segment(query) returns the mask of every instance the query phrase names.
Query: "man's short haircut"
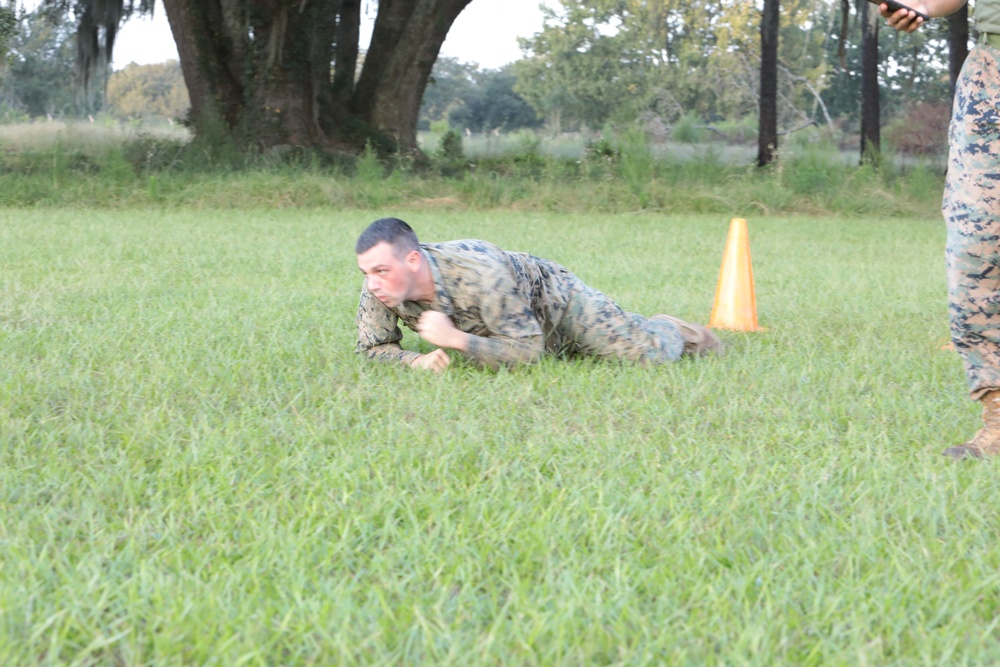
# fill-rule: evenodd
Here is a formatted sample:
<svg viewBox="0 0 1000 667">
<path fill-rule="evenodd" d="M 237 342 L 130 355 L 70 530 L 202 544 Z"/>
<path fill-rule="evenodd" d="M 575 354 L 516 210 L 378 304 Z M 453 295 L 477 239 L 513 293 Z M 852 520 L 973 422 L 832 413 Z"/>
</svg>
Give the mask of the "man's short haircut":
<svg viewBox="0 0 1000 667">
<path fill-rule="evenodd" d="M 411 251 L 419 249 L 419 243 L 415 231 L 405 222 L 396 218 L 381 218 L 372 223 L 362 232 L 355 245 L 356 256 L 366 252 L 378 244 L 384 242 L 390 245 L 394 250 L 396 255 L 400 257 L 407 254 Z"/>
</svg>

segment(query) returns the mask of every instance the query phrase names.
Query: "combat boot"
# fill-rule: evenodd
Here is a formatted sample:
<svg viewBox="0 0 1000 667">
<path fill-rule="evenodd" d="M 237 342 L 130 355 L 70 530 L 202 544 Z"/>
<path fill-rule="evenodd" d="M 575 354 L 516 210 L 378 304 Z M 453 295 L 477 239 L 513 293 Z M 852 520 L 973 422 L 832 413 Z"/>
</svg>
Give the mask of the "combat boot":
<svg viewBox="0 0 1000 667">
<path fill-rule="evenodd" d="M 1000 455 L 1000 390 L 993 390 L 988 392 L 981 398 L 983 426 L 969 442 L 946 449 L 943 454 L 955 459 L 977 458 L 978 459 Z"/>
<path fill-rule="evenodd" d="M 697 357 L 711 355 L 720 356 L 724 354 L 724 346 L 720 339 L 705 326 L 686 322 L 670 315 L 658 314 L 649 319 L 669 322 L 678 328 L 684 342 L 682 355 Z"/>
</svg>

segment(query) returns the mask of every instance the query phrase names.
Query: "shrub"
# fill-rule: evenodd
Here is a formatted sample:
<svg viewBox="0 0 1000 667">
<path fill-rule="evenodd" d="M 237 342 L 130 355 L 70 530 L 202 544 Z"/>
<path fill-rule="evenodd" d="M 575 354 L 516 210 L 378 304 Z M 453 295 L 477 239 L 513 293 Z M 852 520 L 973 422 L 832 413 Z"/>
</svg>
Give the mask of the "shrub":
<svg viewBox="0 0 1000 667">
<path fill-rule="evenodd" d="M 137 174 L 160 171 L 180 166 L 181 158 L 187 143 L 175 139 L 160 137 L 146 133 L 139 133 L 132 139 L 123 142 L 121 149 L 121 155 Z"/>
<path fill-rule="evenodd" d="M 21 124 L 30 122 L 30 116 L 23 110 L 11 106 L 3 102 L 0 106 L 0 124 Z"/>
<path fill-rule="evenodd" d="M 541 142 L 537 134 L 531 130 L 521 129 L 512 134 L 514 141 L 514 152 L 527 155 L 538 155 L 541 151 Z"/>
<path fill-rule="evenodd" d="M 354 164 L 354 175 L 361 183 L 371 183 L 382 180 L 386 174 L 386 170 L 371 142 L 366 142 L 365 148 Z"/>
<path fill-rule="evenodd" d="M 585 160 L 592 162 L 616 164 L 620 156 L 620 150 L 616 143 L 610 138 L 605 135 L 597 139 L 587 142 L 584 147 L 584 154 Z"/>
<path fill-rule="evenodd" d="M 621 177 L 631 191 L 637 198 L 641 207 L 645 208 L 649 204 L 648 188 L 654 176 L 655 162 L 651 149 L 642 130 L 636 127 L 631 127 L 619 137 L 620 158 L 619 171 Z"/>
<path fill-rule="evenodd" d="M 702 133 L 698 126 L 701 124 L 699 119 L 695 115 L 688 113 L 681 117 L 674 125 L 672 129 L 672 137 L 675 141 L 683 143 L 700 143 Z"/>
<path fill-rule="evenodd" d="M 892 121 L 885 130 L 886 140 L 901 154 L 921 156 L 940 155 L 947 150 L 948 128 L 950 117 L 950 106 L 944 102 L 921 102 L 909 108 L 903 116 Z"/>
<path fill-rule="evenodd" d="M 430 132 L 434 134 L 443 135 L 450 131 L 450 127 L 447 118 L 430 122 L 429 127 Z"/>
<path fill-rule="evenodd" d="M 452 176 L 462 172 L 467 168 L 468 164 L 464 153 L 462 136 L 457 130 L 447 130 L 441 137 L 436 154 L 437 165 L 440 173 L 446 176 Z"/>
</svg>

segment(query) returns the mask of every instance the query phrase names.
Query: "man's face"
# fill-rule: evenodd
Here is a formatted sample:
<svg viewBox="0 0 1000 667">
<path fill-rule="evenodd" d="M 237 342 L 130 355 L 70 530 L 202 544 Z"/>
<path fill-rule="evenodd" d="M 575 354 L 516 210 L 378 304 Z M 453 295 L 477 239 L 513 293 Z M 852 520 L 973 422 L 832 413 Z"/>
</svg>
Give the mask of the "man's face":
<svg viewBox="0 0 1000 667">
<path fill-rule="evenodd" d="M 419 263 L 419 252 L 415 250 L 409 252 L 402 258 L 398 257 L 394 248 L 382 241 L 357 257 L 359 268 L 365 276 L 368 290 L 385 305 L 391 308 L 396 307 L 409 298 Z"/>
</svg>

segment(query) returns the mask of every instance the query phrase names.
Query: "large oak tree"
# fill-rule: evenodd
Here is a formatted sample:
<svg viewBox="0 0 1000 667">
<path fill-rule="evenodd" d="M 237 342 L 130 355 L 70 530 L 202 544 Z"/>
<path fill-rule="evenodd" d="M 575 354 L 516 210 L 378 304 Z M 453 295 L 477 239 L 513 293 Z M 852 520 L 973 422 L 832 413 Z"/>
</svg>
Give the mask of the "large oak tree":
<svg viewBox="0 0 1000 667">
<path fill-rule="evenodd" d="M 162 0 L 175 42 L 191 102 L 190 123 L 197 136 L 222 132 L 242 145 L 264 150 L 280 146 L 301 146 L 337 152 L 357 152 L 370 140 L 383 150 L 406 154 L 417 153 L 416 126 L 423 93 L 441 46 L 456 17 L 472 0 L 379 0 L 370 46 L 362 53 L 359 42 L 362 0 Z M 119 23 L 134 12 L 152 12 L 155 0 L 47 0 L 49 5 L 74 11 L 78 19 L 79 61 L 84 79 L 109 63 Z"/>
</svg>

